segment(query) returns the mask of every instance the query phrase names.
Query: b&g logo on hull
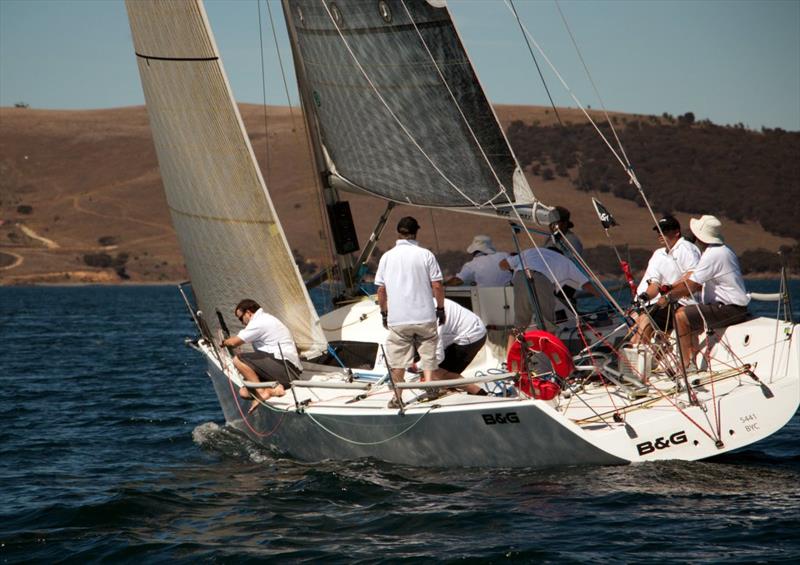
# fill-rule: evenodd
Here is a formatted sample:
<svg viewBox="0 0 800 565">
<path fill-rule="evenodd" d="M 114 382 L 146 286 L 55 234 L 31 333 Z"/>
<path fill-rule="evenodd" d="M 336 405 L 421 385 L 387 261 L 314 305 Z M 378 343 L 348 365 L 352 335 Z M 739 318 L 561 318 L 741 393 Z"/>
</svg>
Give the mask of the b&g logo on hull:
<svg viewBox="0 0 800 565">
<path fill-rule="evenodd" d="M 681 430 L 670 435 L 668 439 L 661 437 L 658 438 L 653 442 L 648 441 L 637 444 L 637 448 L 639 455 L 644 455 L 652 453 L 658 450 L 662 450 L 672 446 L 682 444 L 688 441 L 685 431 Z"/>
<path fill-rule="evenodd" d="M 519 417 L 516 412 L 509 412 L 504 414 L 500 413 L 492 414 L 483 414 L 482 416 L 484 421 L 486 425 L 505 424 L 516 424 L 520 423 Z"/>
</svg>

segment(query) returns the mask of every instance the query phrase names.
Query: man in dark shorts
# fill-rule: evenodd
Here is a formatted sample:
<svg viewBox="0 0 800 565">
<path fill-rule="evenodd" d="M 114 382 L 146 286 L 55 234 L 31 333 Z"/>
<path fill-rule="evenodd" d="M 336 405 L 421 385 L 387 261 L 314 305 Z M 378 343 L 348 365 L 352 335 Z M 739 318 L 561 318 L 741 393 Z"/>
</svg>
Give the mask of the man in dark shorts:
<svg viewBox="0 0 800 565">
<path fill-rule="evenodd" d="M 655 250 L 648 263 L 644 276 L 637 289 L 637 297 L 643 304 L 654 305 L 660 290 L 663 286 L 673 285 L 688 273 L 694 270 L 700 258 L 700 250 L 682 236 L 680 223 L 674 216 L 664 215 L 653 229 L 657 234 L 658 239 L 662 246 Z M 668 334 L 672 331 L 671 322 L 674 310 L 671 304 L 664 308 L 651 308 L 648 315 L 637 316 L 637 330 L 631 340 L 631 344 L 648 343 L 654 331 L 653 325 L 661 331 Z M 695 302 L 691 296 L 679 299 L 679 305 L 686 306 Z"/>
<path fill-rule="evenodd" d="M 234 357 L 234 365 L 246 381 L 254 383 L 276 381 L 276 387 L 249 389 L 243 386 L 239 391 L 240 396 L 254 399 L 249 412 L 253 412 L 264 401 L 270 398 L 283 396 L 286 390 L 291 387 L 291 380 L 303 371 L 295 343 L 288 328 L 275 317 L 263 311 L 257 302 L 245 298 L 236 306 L 235 315 L 245 327 L 235 336 L 231 336 L 222 342 L 223 347 L 237 347 L 247 343 L 252 344 L 253 352 L 241 352 Z"/>
<path fill-rule="evenodd" d="M 462 378 L 461 374 L 471 363 L 486 342 L 487 330 L 480 317 L 452 300 L 444 299 L 445 323 L 439 327 L 439 344 L 437 348 L 436 357 L 439 364 L 433 375 L 432 380 L 442 380 Z M 469 394 L 486 394 L 485 390 L 474 383 L 463 387 Z"/>
<path fill-rule="evenodd" d="M 715 216 L 705 215 L 700 218 L 690 220 L 690 227 L 703 251 L 697 266 L 683 281 L 659 299 L 659 305 L 663 306 L 689 294 L 702 291 L 701 304 L 686 306 L 677 310 L 675 315 L 676 327 L 680 342 L 684 366 L 688 372 L 697 372 L 694 357 L 698 350 L 697 337 L 699 333 L 708 329 L 716 329 L 739 323 L 748 319 L 747 305 L 750 299 L 746 292 L 743 278 L 736 254 L 725 244 L 721 232 L 721 223 Z"/>
</svg>

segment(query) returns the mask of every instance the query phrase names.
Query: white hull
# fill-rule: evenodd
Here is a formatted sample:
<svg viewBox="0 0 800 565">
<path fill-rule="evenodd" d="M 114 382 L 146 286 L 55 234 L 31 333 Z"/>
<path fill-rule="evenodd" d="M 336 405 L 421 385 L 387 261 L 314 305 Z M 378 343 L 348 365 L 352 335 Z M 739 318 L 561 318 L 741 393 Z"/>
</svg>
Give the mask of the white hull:
<svg viewBox="0 0 800 565">
<path fill-rule="evenodd" d="M 518 397 L 472 396 L 454 392 L 431 402 L 415 401 L 422 391 L 413 389 L 404 391 L 405 413 L 386 408 L 392 392 L 385 384 L 371 389 L 363 400 L 352 400 L 365 391 L 298 387 L 243 419 L 250 402 L 238 399 L 237 386 L 221 371 L 216 358 L 207 351 L 209 371 L 227 422 L 261 444 L 300 461 L 349 460 L 367 457 L 412 466 L 548 467 L 566 465 L 605 465 L 666 459 L 699 460 L 747 446 L 774 433 L 792 418 L 800 402 L 800 346 L 793 326 L 780 322 L 778 343 L 773 347 L 776 321 L 760 318 L 726 329 L 723 337 L 735 350 L 742 363 L 751 364 L 768 391 L 746 373 L 739 371 L 720 344 L 713 348 L 712 372 L 703 372 L 690 378 L 698 381 L 693 388 L 701 405 L 692 407 L 685 392 L 678 392 L 668 377 L 655 375 L 647 397 L 631 400 L 614 386 L 589 385 L 582 391 L 546 401 Z M 333 338 L 382 340 L 383 332 L 373 303 L 364 301 L 322 317 L 323 326 L 345 328 Z M 476 369 L 497 368 L 499 361 L 490 346 L 464 374 L 471 377 Z M 341 372 L 307 370 L 303 377 L 318 382 L 344 381 Z M 624 416 L 624 422 L 613 420 L 615 410 Z"/>
</svg>

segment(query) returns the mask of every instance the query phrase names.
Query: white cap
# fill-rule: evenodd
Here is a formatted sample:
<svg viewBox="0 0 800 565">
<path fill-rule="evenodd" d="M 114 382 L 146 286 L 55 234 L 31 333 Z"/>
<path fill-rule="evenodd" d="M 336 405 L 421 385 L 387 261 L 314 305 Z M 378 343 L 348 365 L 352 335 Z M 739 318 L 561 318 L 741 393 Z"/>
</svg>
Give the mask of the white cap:
<svg viewBox="0 0 800 565">
<path fill-rule="evenodd" d="M 490 237 L 486 235 L 476 235 L 467 249 L 468 253 L 472 254 L 476 252 L 481 252 L 485 254 L 492 254 L 497 252 Z"/>
</svg>

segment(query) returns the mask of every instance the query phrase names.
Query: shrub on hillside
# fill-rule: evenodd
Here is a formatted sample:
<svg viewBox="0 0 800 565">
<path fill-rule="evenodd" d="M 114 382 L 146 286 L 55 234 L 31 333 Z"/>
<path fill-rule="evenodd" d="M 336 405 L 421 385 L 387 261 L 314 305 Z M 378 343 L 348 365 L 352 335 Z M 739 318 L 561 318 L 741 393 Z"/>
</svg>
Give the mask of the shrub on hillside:
<svg viewBox="0 0 800 565">
<path fill-rule="evenodd" d="M 108 268 L 112 266 L 113 260 L 111 256 L 105 253 L 96 253 L 94 254 L 84 254 L 83 259 L 85 264 L 91 267 L 100 268 Z"/>
</svg>

